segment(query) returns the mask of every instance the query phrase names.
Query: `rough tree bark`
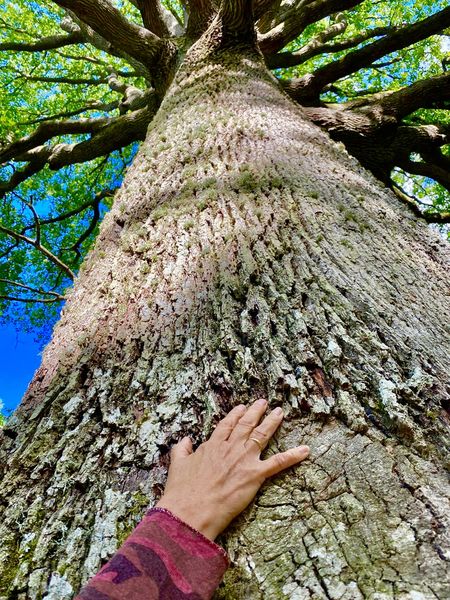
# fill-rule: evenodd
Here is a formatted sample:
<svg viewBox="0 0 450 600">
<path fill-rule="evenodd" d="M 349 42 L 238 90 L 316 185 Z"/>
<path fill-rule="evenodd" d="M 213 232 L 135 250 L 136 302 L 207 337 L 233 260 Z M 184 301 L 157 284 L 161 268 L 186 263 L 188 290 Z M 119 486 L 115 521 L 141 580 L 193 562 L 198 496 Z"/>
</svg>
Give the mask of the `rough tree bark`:
<svg viewBox="0 0 450 600">
<path fill-rule="evenodd" d="M 446 577 L 450 547 L 445 525 L 450 514 L 445 476 L 449 394 L 445 385 L 449 364 L 448 328 L 443 315 L 448 314 L 447 247 L 390 192 L 307 118 L 279 87 L 256 52 L 245 45 L 207 55 L 198 44 L 191 49 L 170 88 L 70 296 L 42 362 L 17 413 L 1 435 L 0 598 L 70 598 L 117 548 L 146 508 L 158 498 L 164 482 L 170 445 L 187 432 L 199 442 L 230 406 L 263 395 L 287 412 L 286 422 L 269 452 L 302 442 L 312 446 L 311 460 L 272 481 L 221 539 L 233 562 L 217 599 L 444 599 L 450 592 Z"/>
</svg>

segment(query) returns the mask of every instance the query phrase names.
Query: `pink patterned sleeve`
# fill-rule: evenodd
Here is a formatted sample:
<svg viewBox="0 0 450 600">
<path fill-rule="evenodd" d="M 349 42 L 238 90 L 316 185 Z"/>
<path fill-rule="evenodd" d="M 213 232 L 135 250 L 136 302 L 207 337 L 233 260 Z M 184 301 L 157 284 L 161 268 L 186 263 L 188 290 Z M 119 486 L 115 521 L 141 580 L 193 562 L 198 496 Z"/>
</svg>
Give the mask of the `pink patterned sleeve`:
<svg viewBox="0 0 450 600">
<path fill-rule="evenodd" d="M 136 528 L 113 557 L 85 586 L 75 600 L 205 600 L 211 598 L 229 564 L 227 556 L 223 549 L 165 509 L 154 508 L 149 510 Z"/>
</svg>

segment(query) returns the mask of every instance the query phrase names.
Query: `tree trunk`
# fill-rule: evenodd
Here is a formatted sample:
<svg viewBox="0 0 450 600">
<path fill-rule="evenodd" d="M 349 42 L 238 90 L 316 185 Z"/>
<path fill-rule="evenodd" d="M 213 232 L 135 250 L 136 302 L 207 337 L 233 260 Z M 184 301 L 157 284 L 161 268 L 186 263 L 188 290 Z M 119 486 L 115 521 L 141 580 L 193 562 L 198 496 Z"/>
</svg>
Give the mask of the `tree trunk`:
<svg viewBox="0 0 450 600">
<path fill-rule="evenodd" d="M 69 599 L 117 548 L 163 489 L 170 445 L 187 433 L 199 442 L 209 434 L 216 419 L 236 404 L 264 396 L 287 412 L 285 423 L 268 452 L 307 442 L 312 448 L 311 460 L 267 483 L 253 504 L 220 539 L 234 563 L 216 597 L 230 599 L 442 599 L 450 595 L 445 576 L 450 547 L 444 525 L 450 514 L 445 476 L 449 397 L 444 385 L 449 368 L 446 246 L 342 149 L 311 123 L 280 89 L 255 52 L 227 50 L 197 61 L 186 59 L 175 78 L 78 279 L 25 398 L 1 438 L 0 464 L 6 466 L 0 488 L 0 598 Z"/>
</svg>

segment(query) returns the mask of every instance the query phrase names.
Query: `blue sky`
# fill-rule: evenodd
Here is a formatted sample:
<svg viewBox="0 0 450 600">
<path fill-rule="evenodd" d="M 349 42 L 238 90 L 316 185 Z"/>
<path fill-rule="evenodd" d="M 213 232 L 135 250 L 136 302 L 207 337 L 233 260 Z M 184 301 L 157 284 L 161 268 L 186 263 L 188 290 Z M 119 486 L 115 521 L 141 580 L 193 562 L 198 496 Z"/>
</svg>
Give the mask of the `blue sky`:
<svg viewBox="0 0 450 600">
<path fill-rule="evenodd" d="M 35 335 L 31 333 L 17 332 L 13 326 L 3 325 L 0 329 L 0 398 L 4 405 L 3 411 L 6 415 L 17 406 L 34 374 L 35 370 L 39 367 L 41 360 L 40 354 L 42 346 L 42 342 L 34 342 Z"/>
</svg>

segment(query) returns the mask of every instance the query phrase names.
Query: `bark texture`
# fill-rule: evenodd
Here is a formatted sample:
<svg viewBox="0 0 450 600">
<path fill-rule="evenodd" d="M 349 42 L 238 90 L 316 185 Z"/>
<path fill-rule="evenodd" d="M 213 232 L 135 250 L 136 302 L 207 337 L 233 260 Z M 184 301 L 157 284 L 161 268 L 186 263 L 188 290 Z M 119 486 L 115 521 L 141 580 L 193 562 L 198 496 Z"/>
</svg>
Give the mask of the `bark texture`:
<svg viewBox="0 0 450 600">
<path fill-rule="evenodd" d="M 170 445 L 188 432 L 198 442 L 208 435 L 216 419 L 236 403 L 266 394 L 271 406 L 282 405 L 288 418 L 269 452 L 302 442 L 312 446 L 311 460 L 272 481 L 221 539 L 234 562 L 216 598 L 237 599 L 323 599 L 424 600 L 450 597 L 447 573 L 450 547 L 446 526 L 450 513 L 445 469 L 448 464 L 449 353 L 448 327 L 442 315 L 448 314 L 448 248 L 338 144 L 331 141 L 280 89 L 255 52 L 224 50 L 206 58 L 194 46 L 175 78 L 78 279 L 24 401 L 1 438 L 0 463 L 5 466 L 0 488 L 0 598 L 67 599 L 106 561 L 138 521 L 145 507 L 158 499 L 165 477 Z"/>
</svg>

